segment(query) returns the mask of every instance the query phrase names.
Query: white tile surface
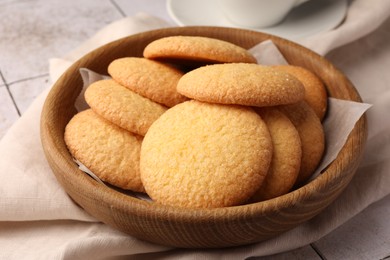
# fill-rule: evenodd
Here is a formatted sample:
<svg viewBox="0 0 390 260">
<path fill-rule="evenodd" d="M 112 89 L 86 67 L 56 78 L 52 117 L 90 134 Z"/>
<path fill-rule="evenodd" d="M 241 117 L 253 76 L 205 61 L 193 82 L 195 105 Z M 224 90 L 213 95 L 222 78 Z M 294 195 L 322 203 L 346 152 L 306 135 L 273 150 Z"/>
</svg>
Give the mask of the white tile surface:
<svg viewBox="0 0 390 260">
<path fill-rule="evenodd" d="M 390 226 L 388 226 L 390 214 L 390 196 L 387 196 L 386 198 L 372 205 L 340 227 L 315 243 L 316 246 L 327 259 L 390 259 Z"/>
<path fill-rule="evenodd" d="M 132 16 L 140 12 L 148 13 L 148 14 L 161 18 L 170 23 L 172 23 L 172 25 L 175 25 L 174 21 L 172 20 L 168 14 L 166 7 L 166 0 L 148 0 L 148 4 L 145 4 L 145 0 L 113 0 L 113 4 L 114 2 L 123 12 L 126 16 Z"/>
<path fill-rule="evenodd" d="M 23 114 L 30 105 L 35 98 L 46 88 L 50 87 L 49 76 L 45 76 L 32 79 L 20 81 L 9 85 L 10 91 L 21 114 Z"/>
<path fill-rule="evenodd" d="M 4 136 L 7 131 L 11 126 L 19 117 L 19 116 L 11 98 L 11 97 L 5 85 L 2 85 L 3 82 L 0 82 L 0 139 Z"/>
<path fill-rule="evenodd" d="M 35 76 L 39 76 L 47 73 L 48 67 L 48 59 L 52 57 L 58 57 L 69 51 L 88 38 L 105 25 L 113 21 L 122 17 L 120 13 L 109 0 L 102 0 L 98 1 L 92 0 L 68 0 L 64 1 L 60 0 L 49 1 L 45 0 L 32 0 L 28 1 L 0 1 L 0 68 L 7 83 Z"/>
</svg>

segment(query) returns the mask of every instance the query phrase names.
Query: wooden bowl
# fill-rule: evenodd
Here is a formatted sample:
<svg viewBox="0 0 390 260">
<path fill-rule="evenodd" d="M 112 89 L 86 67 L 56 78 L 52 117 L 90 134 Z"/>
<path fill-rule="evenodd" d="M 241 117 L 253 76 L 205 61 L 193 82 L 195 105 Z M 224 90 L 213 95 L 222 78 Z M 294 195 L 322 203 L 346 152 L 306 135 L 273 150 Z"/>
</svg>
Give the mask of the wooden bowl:
<svg viewBox="0 0 390 260">
<path fill-rule="evenodd" d="M 75 113 L 74 103 L 82 88 L 83 83 L 78 68 L 85 67 L 102 74 L 107 74 L 107 67 L 112 60 L 126 56 L 142 56 L 144 47 L 151 41 L 165 36 L 180 35 L 207 36 L 232 42 L 245 48 L 249 48 L 267 39 L 273 40 L 290 64 L 302 66 L 316 73 L 326 85 L 330 97 L 361 102 L 358 92 L 346 77 L 324 58 L 305 48 L 289 41 L 263 33 L 240 29 L 209 27 L 182 27 L 156 30 L 138 34 L 115 41 L 93 51 L 74 63 L 55 84 L 48 96 L 44 105 L 41 118 L 41 138 L 46 157 L 57 179 L 72 199 L 90 214 L 110 226 L 140 239 L 169 246 L 191 248 L 210 248 L 242 245 L 262 241 L 276 236 L 301 224 L 319 213 L 338 197 L 353 177 L 361 157 L 367 133 L 365 116 L 361 118 L 357 123 L 337 158 L 322 175 L 304 186 L 285 195 L 267 201 L 240 206 L 211 209 L 184 209 L 158 205 L 135 198 L 100 184 L 83 172 L 78 169 L 66 147 L 63 136 L 65 126 Z"/>
</svg>

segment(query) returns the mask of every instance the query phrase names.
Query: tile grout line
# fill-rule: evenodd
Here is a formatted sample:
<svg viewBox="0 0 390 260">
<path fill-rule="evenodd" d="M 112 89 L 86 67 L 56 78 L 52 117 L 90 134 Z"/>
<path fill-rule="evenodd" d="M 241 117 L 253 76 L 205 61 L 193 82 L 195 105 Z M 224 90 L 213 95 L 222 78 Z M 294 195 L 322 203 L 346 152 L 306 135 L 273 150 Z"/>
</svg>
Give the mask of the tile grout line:
<svg viewBox="0 0 390 260">
<path fill-rule="evenodd" d="M 115 1 L 116 0 L 110 0 L 111 3 L 123 17 L 126 17 L 126 14 L 125 13 Z"/>
<path fill-rule="evenodd" d="M 19 116 L 20 118 L 21 114 L 20 111 L 11 92 L 9 88 L 9 86 L 4 77 L 1 71 L 0 72 L 0 76 L 4 83 L 4 85 L 10 97 L 15 108 L 17 113 Z"/>
<path fill-rule="evenodd" d="M 321 259 L 322 260 L 327 260 L 327 259 L 320 251 L 314 243 L 310 243 L 310 247 L 314 250 Z"/>
<path fill-rule="evenodd" d="M 45 74 L 39 75 L 30 77 L 17 80 L 7 83 L 5 81 L 4 77 L 2 77 L 4 82 L 6 86 L 10 86 L 16 83 L 18 83 L 30 80 L 41 78 L 49 76 L 49 73 L 47 73 Z"/>
</svg>

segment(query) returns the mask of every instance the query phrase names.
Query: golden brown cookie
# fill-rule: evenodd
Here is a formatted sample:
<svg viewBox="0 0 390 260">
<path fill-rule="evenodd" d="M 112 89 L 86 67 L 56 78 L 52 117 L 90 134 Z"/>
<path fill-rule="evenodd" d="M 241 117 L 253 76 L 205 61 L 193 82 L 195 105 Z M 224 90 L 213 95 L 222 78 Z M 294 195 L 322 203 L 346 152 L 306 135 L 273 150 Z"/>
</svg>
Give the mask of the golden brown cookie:
<svg viewBox="0 0 390 260">
<path fill-rule="evenodd" d="M 286 114 L 297 129 L 300 136 L 302 147 L 302 158 L 300 171 L 296 183 L 297 187 L 301 185 L 310 178 L 320 161 L 324 152 L 325 146 L 325 138 L 322 124 L 312 108 L 304 101 L 301 101 L 296 104 L 281 106 L 280 110 Z"/>
<path fill-rule="evenodd" d="M 102 80 L 92 83 L 85 92 L 85 98 L 87 103 L 95 112 L 109 121 L 131 132 L 144 136 L 152 123 L 168 109 L 161 105 L 141 96 L 134 92 L 122 86 L 113 80 L 109 79 L 107 80 Z"/>
<path fill-rule="evenodd" d="M 171 36 L 167 37 L 161 38 L 150 43 L 145 47 L 143 54 L 145 58 L 168 61 L 176 63 L 179 62 L 188 61 L 192 63 L 210 64 L 215 63 L 236 63 L 240 62 L 247 63 L 258 63 L 254 56 L 245 49 L 239 46 L 229 42 L 217 39 L 197 36 Z"/>
<path fill-rule="evenodd" d="M 256 111 L 262 118 L 268 127 L 271 137 L 273 145 L 273 155 L 269 171 L 263 183 L 255 194 L 251 199 L 251 201 L 260 201 L 274 198 L 289 192 L 294 185 L 300 170 L 301 158 L 302 154 L 300 137 L 297 130 L 287 116 L 274 107 L 267 108 L 257 108 Z"/>
<path fill-rule="evenodd" d="M 144 97 L 148 98 L 155 102 L 171 107 L 188 99 L 176 91 L 177 83 L 183 74 L 181 71 L 173 67 L 163 63 L 143 58 L 131 57 L 117 59 L 111 62 L 108 68 L 108 72 L 115 81 Z"/>
<path fill-rule="evenodd" d="M 64 137 L 67 146 L 72 156 L 82 163 L 97 176 L 102 180 L 113 185 L 121 188 L 139 192 L 144 191 L 140 177 L 139 164 L 142 137 L 133 134 L 113 124 L 99 116 L 90 109 L 88 109 L 75 115 L 66 126 Z"/>
<path fill-rule="evenodd" d="M 206 102 L 226 104 L 235 104 L 251 106 L 271 106 L 294 103 L 304 99 L 304 88 L 301 82 L 289 74 L 279 70 L 266 66 L 256 64 L 240 63 L 232 63 L 228 64 L 220 64 L 204 66 L 187 73 L 180 79 L 177 88 L 178 92 L 190 98 Z"/>
<path fill-rule="evenodd" d="M 238 106 L 204 103 L 197 101 L 187 101 L 170 109 L 161 116 L 150 128 L 144 139 L 141 150 L 141 178 L 146 191 L 151 198 L 158 203 L 180 207 L 203 208 L 211 208 L 237 205 L 244 202 L 250 198 L 261 184 L 268 170 L 272 154 L 272 143 L 267 127 L 261 118 L 250 108 Z"/>
<path fill-rule="evenodd" d="M 317 115 L 321 121 L 324 117 L 327 109 L 327 93 L 324 85 L 320 78 L 312 72 L 302 67 L 289 65 L 278 65 L 273 67 L 291 74 L 301 81 L 305 89 L 305 100 L 314 110 Z"/>
</svg>

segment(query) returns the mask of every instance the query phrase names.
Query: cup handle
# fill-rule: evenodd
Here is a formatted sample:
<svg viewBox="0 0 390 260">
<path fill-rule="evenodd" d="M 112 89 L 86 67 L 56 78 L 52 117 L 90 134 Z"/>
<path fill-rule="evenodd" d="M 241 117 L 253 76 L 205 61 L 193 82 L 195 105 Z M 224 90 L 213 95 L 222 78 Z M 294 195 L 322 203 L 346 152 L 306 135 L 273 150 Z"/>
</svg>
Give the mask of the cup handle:
<svg viewBox="0 0 390 260">
<path fill-rule="evenodd" d="M 304 3 L 305 2 L 309 1 L 307 0 L 299 0 L 295 3 L 294 7 L 295 7 Z"/>
</svg>

